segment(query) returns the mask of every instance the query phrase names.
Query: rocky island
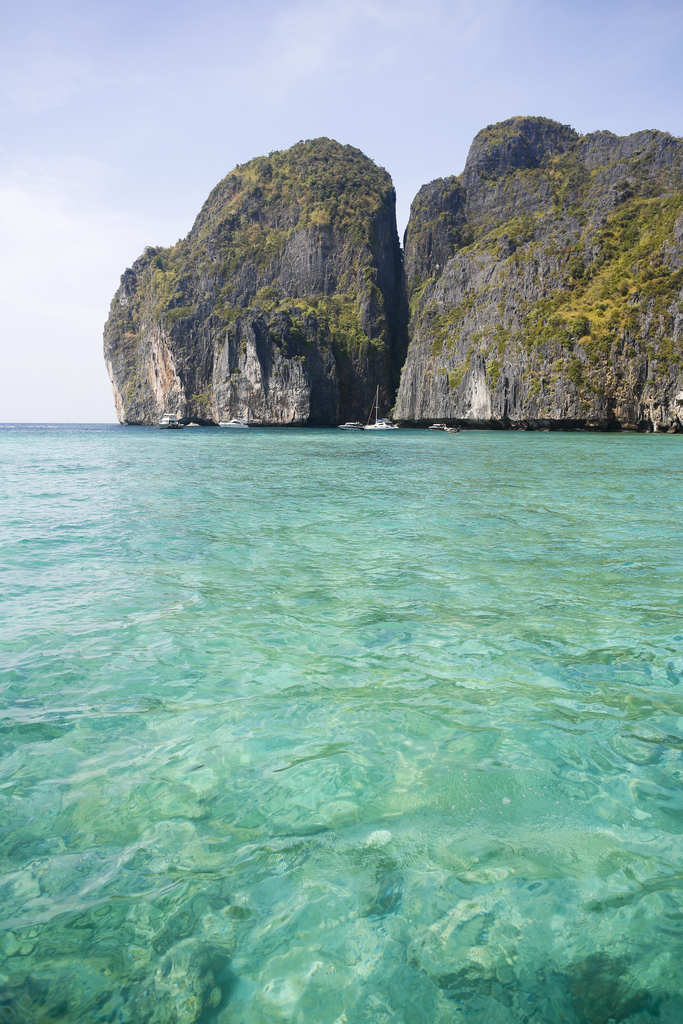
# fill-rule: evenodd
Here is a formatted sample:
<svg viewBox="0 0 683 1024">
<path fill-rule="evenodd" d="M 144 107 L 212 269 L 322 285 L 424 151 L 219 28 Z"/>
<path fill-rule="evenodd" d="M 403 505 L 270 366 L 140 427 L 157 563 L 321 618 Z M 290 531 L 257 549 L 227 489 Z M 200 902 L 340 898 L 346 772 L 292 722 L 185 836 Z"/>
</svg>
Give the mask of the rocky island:
<svg viewBox="0 0 683 1024">
<path fill-rule="evenodd" d="M 402 253 L 396 230 L 394 192 L 389 175 L 357 150 L 326 139 L 312 140 L 238 167 L 212 191 L 188 237 L 170 249 L 149 248 L 123 275 L 105 329 L 105 355 L 121 422 L 154 424 L 166 410 L 203 424 L 237 415 L 268 424 L 331 424 L 366 416 L 377 385 L 384 409 L 406 424 L 423 424 L 436 419 L 469 426 L 683 431 L 683 141 L 652 129 L 622 138 L 605 131 L 584 135 L 544 117 L 518 117 L 487 127 L 474 138 L 463 173 L 423 185 L 413 202 Z"/>
<path fill-rule="evenodd" d="M 169 249 L 149 248 L 122 276 L 104 331 L 104 350 L 120 422 L 154 424 L 166 410 L 198 423 L 215 423 L 235 416 L 273 425 L 329 425 L 366 415 L 378 385 L 385 409 L 392 406 L 406 349 L 402 260 L 395 219 L 395 194 L 389 175 L 355 148 L 318 138 L 236 167 L 210 194 L 186 239 Z"/>
<path fill-rule="evenodd" d="M 514 118 L 481 131 L 473 141 L 463 174 L 424 185 L 414 200 L 405 239 L 406 284 L 410 309 L 410 346 L 399 389 L 395 415 L 401 420 L 419 423 L 436 418 L 483 425 L 652 429 L 680 429 L 683 423 L 683 142 L 662 132 L 644 131 L 623 139 L 604 131 L 581 137 L 571 128 L 543 118 Z"/>
</svg>

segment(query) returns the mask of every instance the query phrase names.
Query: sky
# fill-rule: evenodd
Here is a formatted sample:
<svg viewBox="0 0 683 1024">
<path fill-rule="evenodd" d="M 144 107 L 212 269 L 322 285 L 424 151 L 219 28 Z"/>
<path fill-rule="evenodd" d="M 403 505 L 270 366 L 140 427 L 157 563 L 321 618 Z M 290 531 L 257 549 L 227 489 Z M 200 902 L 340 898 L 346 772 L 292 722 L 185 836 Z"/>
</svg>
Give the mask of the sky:
<svg viewBox="0 0 683 1024">
<path fill-rule="evenodd" d="M 114 405 L 102 355 L 102 329 L 121 274 L 148 245 L 169 245 L 186 235 L 211 188 L 239 162 L 322 135 L 356 146 L 391 173 L 397 192 L 399 231 L 403 234 L 412 199 L 422 183 L 462 171 L 471 140 L 480 128 L 515 115 L 543 115 L 571 125 L 582 133 L 606 128 L 620 135 L 655 127 L 683 137 L 683 2 L 679 0 L 359 0 L 182 0 L 0 0 L 0 422 L 115 422 Z"/>
</svg>

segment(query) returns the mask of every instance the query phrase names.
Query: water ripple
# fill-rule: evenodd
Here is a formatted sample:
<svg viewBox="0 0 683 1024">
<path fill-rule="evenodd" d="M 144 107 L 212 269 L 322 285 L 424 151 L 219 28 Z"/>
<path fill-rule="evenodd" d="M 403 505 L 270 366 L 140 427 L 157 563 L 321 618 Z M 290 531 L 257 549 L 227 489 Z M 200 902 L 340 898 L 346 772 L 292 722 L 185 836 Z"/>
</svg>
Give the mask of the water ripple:
<svg viewBox="0 0 683 1024">
<path fill-rule="evenodd" d="M 455 436 L 402 431 L 386 440 L 321 431 L 254 430 L 240 437 L 208 428 L 172 435 L 145 429 L 14 427 L 0 429 L 0 561 L 3 573 L 0 662 L 0 1004 L 3 1020 L 183 1024 L 192 1022 L 350 1024 L 483 1022 L 521 1024 L 675 1024 L 683 1012 L 683 831 L 682 438 L 465 432 Z"/>
</svg>

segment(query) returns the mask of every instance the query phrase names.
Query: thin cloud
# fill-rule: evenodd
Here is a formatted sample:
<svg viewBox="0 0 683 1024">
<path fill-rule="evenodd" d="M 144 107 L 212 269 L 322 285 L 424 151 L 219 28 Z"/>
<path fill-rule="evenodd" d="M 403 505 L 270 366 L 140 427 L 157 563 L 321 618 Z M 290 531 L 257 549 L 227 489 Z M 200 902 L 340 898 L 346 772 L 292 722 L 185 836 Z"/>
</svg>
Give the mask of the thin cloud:
<svg viewBox="0 0 683 1024">
<path fill-rule="evenodd" d="M 348 101 L 354 103 L 358 82 L 374 81 L 375 85 L 366 95 L 368 107 L 389 105 L 397 84 L 416 72 L 423 74 L 426 53 L 431 55 L 432 72 L 448 53 L 446 68 L 449 75 L 461 64 L 463 76 L 468 69 L 463 57 L 476 40 L 487 39 L 489 47 L 495 47 L 505 15 L 514 7 L 513 0 L 493 0 L 476 4 L 466 0 L 453 4 L 430 0 L 417 4 L 412 0 L 401 2 L 330 0 L 326 3 L 300 3 L 274 12 L 260 39 L 257 52 L 216 76 L 216 80 L 232 84 L 241 96 L 259 94 L 270 107 L 283 107 L 307 86 L 311 89 L 311 104 L 347 81 L 353 87 Z M 386 81 L 379 88 L 378 75 L 389 72 Z"/>
</svg>

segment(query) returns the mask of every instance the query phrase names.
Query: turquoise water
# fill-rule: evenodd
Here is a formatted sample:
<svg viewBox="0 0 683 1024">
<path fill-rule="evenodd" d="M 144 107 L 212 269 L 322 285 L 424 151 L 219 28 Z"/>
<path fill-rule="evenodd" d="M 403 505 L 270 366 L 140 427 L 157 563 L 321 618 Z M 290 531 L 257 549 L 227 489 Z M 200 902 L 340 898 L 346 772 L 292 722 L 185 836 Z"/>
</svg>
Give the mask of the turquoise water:
<svg viewBox="0 0 683 1024">
<path fill-rule="evenodd" d="M 25 428 L 0 428 L 1 652 L 0 1021 L 54 1022 L 375 1024 L 680 1022 L 683 1001 L 683 436 L 495 433 L 362 435 L 327 430 L 157 431 L 140 428 Z"/>
</svg>

